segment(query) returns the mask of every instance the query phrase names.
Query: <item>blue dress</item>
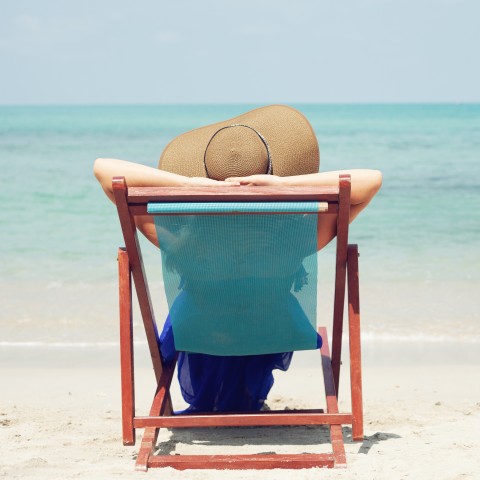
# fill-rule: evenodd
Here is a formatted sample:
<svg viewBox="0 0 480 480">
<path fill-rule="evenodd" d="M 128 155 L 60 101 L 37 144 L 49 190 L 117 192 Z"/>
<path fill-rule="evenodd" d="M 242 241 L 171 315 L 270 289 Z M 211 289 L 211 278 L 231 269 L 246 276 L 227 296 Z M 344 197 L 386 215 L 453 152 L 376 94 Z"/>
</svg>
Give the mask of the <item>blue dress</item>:
<svg viewBox="0 0 480 480">
<path fill-rule="evenodd" d="M 262 408 L 270 390 L 274 384 L 273 370 L 277 369 L 283 371 L 288 369 L 294 352 L 239 356 L 221 356 L 198 353 L 179 352 L 177 364 L 179 382 L 183 398 L 190 405 L 187 412 L 207 412 L 258 411 Z M 175 346 L 174 337 L 170 317 L 168 316 L 159 339 L 160 351 L 163 359 L 166 364 L 173 362 L 177 353 Z M 322 342 L 321 337 L 317 334 L 317 348 L 321 348 Z"/>
<path fill-rule="evenodd" d="M 210 412 L 247 411 L 257 411 L 261 409 L 274 382 L 273 373 L 274 369 L 286 371 L 290 364 L 293 352 L 260 355 L 238 356 L 219 356 L 195 353 L 179 352 L 177 367 L 178 371 L 178 377 L 183 398 L 190 406 L 187 411 Z M 168 316 L 159 340 L 162 357 L 167 364 L 174 360 L 176 353 L 170 317 Z"/>
</svg>

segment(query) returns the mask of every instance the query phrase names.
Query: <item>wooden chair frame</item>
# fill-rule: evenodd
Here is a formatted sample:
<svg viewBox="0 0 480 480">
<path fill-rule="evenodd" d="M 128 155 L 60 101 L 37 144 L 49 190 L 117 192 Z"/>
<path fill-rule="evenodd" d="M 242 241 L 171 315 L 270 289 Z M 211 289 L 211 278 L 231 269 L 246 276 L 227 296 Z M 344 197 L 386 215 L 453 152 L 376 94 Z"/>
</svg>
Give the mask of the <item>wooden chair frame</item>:
<svg viewBox="0 0 480 480">
<path fill-rule="evenodd" d="M 118 252 L 120 311 L 120 340 L 123 444 L 135 445 L 135 428 L 145 428 L 136 463 L 136 469 L 145 471 L 150 467 L 172 467 L 178 469 L 251 469 L 333 467 L 346 467 L 346 461 L 342 430 L 342 425 L 351 424 L 353 441 L 363 441 L 363 422 L 358 268 L 358 245 L 348 245 L 348 235 L 351 185 L 349 175 L 340 175 L 338 187 L 223 187 L 219 188 L 145 187 L 127 187 L 124 177 L 114 177 L 112 184 L 125 244 Z M 337 214 L 337 236 L 335 289 L 333 319 L 332 354 L 330 354 L 326 328 L 320 326 L 318 330 L 323 340 L 321 356 L 326 398 L 326 409 L 285 411 L 280 410 L 252 413 L 234 413 L 174 414 L 169 390 L 176 364 L 163 365 L 157 341 L 157 329 L 135 225 L 135 216 L 147 214 L 147 202 L 270 201 L 309 201 L 329 202 L 326 214 Z M 333 453 L 311 454 L 189 455 L 153 455 L 160 428 L 180 428 L 234 426 L 276 426 L 281 425 L 329 425 Z M 157 384 L 149 415 L 137 417 L 135 409 L 132 314 L 132 277 L 135 286 Z M 340 414 L 337 401 L 338 397 L 342 346 L 343 316 L 348 271 L 348 307 L 350 362 L 351 412 Z"/>
</svg>

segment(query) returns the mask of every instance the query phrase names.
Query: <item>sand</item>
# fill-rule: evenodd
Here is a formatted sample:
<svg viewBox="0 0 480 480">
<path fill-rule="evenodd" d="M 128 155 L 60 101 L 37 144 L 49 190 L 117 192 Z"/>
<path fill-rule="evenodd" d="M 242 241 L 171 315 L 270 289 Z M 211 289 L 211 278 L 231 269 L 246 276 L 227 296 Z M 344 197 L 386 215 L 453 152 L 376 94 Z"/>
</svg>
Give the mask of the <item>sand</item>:
<svg viewBox="0 0 480 480">
<path fill-rule="evenodd" d="M 458 347 L 458 356 L 444 355 L 448 350 L 441 344 L 420 346 L 410 355 L 402 355 L 403 361 L 391 354 L 380 364 L 377 360 L 378 352 L 406 351 L 393 345 L 368 343 L 365 348 L 364 379 L 365 439 L 360 443 L 351 443 L 349 428 L 344 428 L 348 469 L 323 469 L 252 471 L 177 471 L 170 469 L 149 469 L 148 478 L 179 479 L 325 479 L 471 479 L 480 478 L 480 390 L 478 358 L 463 354 L 468 348 Z M 138 446 L 126 447 L 122 445 L 120 427 L 119 373 L 114 352 L 87 355 L 83 366 L 75 356 L 45 355 L 40 362 L 15 362 L 13 350 L 0 369 L 2 384 L 0 410 L 0 477 L 29 479 L 76 479 L 145 478 L 145 474 L 133 470 Z M 181 453 L 260 452 L 313 452 L 329 450 L 325 428 L 279 427 L 269 430 L 260 428 L 166 431 L 161 435 L 163 452 Z M 321 378 L 314 366 L 316 358 L 299 355 L 287 373 L 279 373 L 268 403 L 273 408 L 323 406 Z M 153 375 L 146 362 L 141 362 L 137 374 L 137 412 L 144 412 L 153 393 Z M 348 396 L 347 375 L 343 375 L 340 399 Z M 173 400 L 182 408 L 177 389 Z M 348 408 L 348 398 L 340 401 L 341 408 Z"/>
</svg>

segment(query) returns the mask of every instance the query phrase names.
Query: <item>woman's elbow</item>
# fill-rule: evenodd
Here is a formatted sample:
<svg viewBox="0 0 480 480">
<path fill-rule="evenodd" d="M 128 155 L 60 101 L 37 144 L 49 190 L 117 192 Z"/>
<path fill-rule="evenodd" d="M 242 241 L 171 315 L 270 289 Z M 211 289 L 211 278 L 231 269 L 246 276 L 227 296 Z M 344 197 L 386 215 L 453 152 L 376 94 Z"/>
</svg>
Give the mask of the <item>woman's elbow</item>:
<svg viewBox="0 0 480 480">
<path fill-rule="evenodd" d="M 100 183 L 101 183 L 102 178 L 102 174 L 104 170 L 104 166 L 105 160 L 102 158 L 98 158 L 94 161 L 93 170 L 94 176 L 95 176 Z"/>
<path fill-rule="evenodd" d="M 104 189 L 112 185 L 106 185 L 111 182 L 111 176 L 109 176 L 108 168 L 108 160 L 101 158 L 97 158 L 94 163 L 93 170 L 94 175 Z"/>
<path fill-rule="evenodd" d="M 111 184 L 111 176 L 108 171 L 107 165 L 109 160 L 102 158 L 97 158 L 94 163 L 93 170 L 94 175 L 100 184 L 102 188 L 108 197 L 113 201 L 113 192 Z"/>
<path fill-rule="evenodd" d="M 372 186 L 373 194 L 372 196 L 376 194 L 380 189 L 382 185 L 383 180 L 383 176 L 380 170 L 373 170 L 372 173 Z"/>
<path fill-rule="evenodd" d="M 380 189 L 382 185 L 382 173 L 378 170 L 367 170 L 366 173 L 365 180 L 361 188 L 357 191 L 357 195 L 353 194 L 352 197 L 352 204 L 361 204 L 363 203 L 368 204 L 377 193 Z"/>
</svg>

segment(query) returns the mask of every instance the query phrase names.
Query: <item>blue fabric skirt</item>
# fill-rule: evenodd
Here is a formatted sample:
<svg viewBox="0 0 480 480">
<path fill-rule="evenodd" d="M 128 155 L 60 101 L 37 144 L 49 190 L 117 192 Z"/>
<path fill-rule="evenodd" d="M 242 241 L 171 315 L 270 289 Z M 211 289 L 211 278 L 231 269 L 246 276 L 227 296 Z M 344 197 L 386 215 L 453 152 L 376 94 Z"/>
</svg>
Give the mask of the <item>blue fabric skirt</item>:
<svg viewBox="0 0 480 480">
<path fill-rule="evenodd" d="M 242 356 L 219 356 L 195 353 L 179 352 L 177 365 L 179 382 L 183 398 L 190 406 L 187 411 L 212 412 L 243 411 L 257 411 L 261 409 L 274 382 L 272 371 L 276 369 L 286 371 L 289 367 L 293 352 L 273 354 Z M 160 349 L 163 360 L 168 364 L 174 360 L 176 353 L 171 323 L 168 317 L 160 337 Z"/>
<path fill-rule="evenodd" d="M 273 370 L 278 369 L 284 371 L 288 369 L 292 358 L 293 352 L 260 355 L 238 356 L 219 356 L 195 353 L 179 352 L 177 365 L 179 382 L 183 398 L 190 405 L 187 412 L 211 412 L 256 411 L 261 409 L 274 382 Z M 159 340 L 161 355 L 166 364 L 172 363 L 177 353 L 170 318 L 168 316 Z M 317 347 L 321 347 L 321 337 L 318 336 Z"/>
</svg>

